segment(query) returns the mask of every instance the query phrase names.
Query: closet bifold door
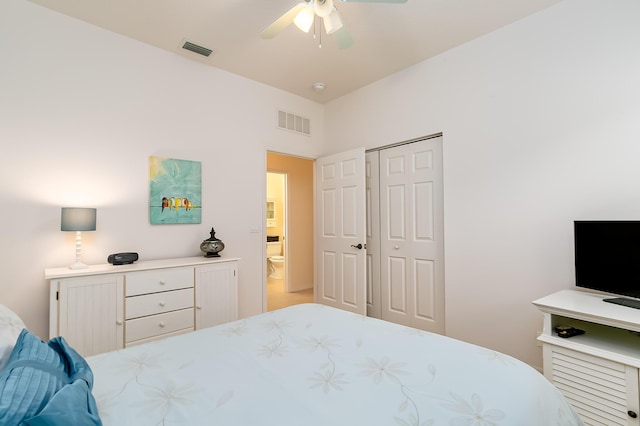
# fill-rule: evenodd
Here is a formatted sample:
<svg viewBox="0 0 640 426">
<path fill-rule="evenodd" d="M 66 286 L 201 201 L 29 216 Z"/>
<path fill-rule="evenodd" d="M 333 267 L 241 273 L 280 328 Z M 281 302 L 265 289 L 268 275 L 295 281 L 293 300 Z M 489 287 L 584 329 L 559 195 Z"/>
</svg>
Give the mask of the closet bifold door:
<svg viewBox="0 0 640 426">
<path fill-rule="evenodd" d="M 442 138 L 438 137 L 381 150 L 379 154 L 380 192 L 381 315 L 383 319 L 437 333 L 444 333 L 443 211 L 442 166 Z"/>
<path fill-rule="evenodd" d="M 367 247 L 366 251 L 367 255 L 366 265 L 367 271 L 366 281 L 367 287 L 367 316 L 381 319 L 380 276 L 380 214 L 379 191 L 379 151 L 365 152 L 366 205 L 366 241 Z"/>
</svg>

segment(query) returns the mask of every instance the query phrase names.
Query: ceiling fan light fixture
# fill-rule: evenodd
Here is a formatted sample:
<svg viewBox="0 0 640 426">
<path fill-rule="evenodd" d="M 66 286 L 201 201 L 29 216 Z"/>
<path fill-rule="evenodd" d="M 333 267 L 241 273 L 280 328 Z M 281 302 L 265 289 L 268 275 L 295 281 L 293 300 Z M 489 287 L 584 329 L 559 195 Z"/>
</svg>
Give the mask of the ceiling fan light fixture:
<svg viewBox="0 0 640 426">
<path fill-rule="evenodd" d="M 334 6 L 333 0 L 314 0 L 314 8 L 315 14 L 320 17 L 324 18 L 330 15 L 333 10 Z"/>
<path fill-rule="evenodd" d="M 315 15 L 314 14 L 314 9 L 312 5 L 308 4 L 298 13 L 294 19 L 294 23 L 302 32 L 308 33 L 313 23 Z"/>
<path fill-rule="evenodd" d="M 331 34 L 342 28 L 343 24 L 340 16 L 336 8 L 334 6 L 332 12 L 328 16 L 323 18 L 324 27 L 327 34 Z"/>
</svg>

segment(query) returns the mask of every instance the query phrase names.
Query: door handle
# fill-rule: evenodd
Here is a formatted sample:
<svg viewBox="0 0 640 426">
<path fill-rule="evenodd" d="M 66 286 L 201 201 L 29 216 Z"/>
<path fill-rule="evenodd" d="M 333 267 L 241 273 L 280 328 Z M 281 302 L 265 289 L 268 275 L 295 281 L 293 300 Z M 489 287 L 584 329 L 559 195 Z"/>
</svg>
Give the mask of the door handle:
<svg viewBox="0 0 640 426">
<path fill-rule="evenodd" d="M 359 249 L 359 250 L 363 248 L 363 245 L 359 243 L 360 244 L 355 245 L 351 245 L 351 247 Z"/>
</svg>

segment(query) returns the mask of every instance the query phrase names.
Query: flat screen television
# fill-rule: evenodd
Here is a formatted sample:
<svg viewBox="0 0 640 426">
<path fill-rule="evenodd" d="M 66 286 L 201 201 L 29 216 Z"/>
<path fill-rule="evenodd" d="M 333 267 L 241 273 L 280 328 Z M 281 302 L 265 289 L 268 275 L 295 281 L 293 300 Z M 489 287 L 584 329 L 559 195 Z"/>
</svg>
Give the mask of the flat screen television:
<svg viewBox="0 0 640 426">
<path fill-rule="evenodd" d="M 629 296 L 640 300 L 640 221 L 574 221 L 575 263 L 576 286 L 618 295 Z"/>
</svg>

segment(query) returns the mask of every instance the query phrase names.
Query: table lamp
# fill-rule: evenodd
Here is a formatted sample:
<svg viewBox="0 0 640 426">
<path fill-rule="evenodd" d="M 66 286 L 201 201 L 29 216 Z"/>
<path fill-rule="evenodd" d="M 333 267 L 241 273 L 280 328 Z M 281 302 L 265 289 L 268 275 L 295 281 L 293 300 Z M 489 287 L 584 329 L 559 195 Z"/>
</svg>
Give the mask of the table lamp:
<svg viewBox="0 0 640 426">
<path fill-rule="evenodd" d="M 76 231 L 76 262 L 68 267 L 71 269 L 80 269 L 87 268 L 86 264 L 82 263 L 81 259 L 82 255 L 82 242 L 81 231 L 96 231 L 96 208 L 75 208 L 63 207 L 61 211 L 61 231 Z"/>
</svg>

